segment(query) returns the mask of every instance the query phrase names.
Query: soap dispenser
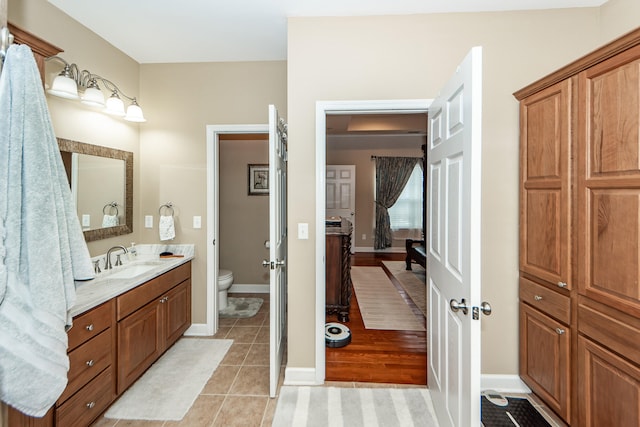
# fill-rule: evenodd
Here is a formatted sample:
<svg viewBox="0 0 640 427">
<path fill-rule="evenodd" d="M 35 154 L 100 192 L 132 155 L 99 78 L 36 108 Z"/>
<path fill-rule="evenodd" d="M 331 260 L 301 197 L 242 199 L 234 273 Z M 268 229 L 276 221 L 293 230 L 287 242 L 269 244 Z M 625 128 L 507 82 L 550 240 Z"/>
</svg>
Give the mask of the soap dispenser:
<svg viewBox="0 0 640 427">
<path fill-rule="evenodd" d="M 129 249 L 129 256 L 130 260 L 135 260 L 135 259 L 137 256 L 137 249 L 135 246 L 135 242 L 131 242 L 131 246 Z"/>
</svg>

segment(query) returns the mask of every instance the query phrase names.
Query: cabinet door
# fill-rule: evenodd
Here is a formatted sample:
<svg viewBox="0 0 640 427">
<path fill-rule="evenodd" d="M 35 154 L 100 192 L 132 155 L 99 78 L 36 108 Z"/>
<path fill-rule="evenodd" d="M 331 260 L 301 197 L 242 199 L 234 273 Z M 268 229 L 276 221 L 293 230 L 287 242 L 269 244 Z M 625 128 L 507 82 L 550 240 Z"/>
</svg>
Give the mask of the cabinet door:
<svg viewBox="0 0 640 427">
<path fill-rule="evenodd" d="M 640 81 L 640 45 L 588 69 L 579 75 L 580 115 L 579 137 L 582 142 L 578 151 L 578 191 L 579 229 L 577 234 L 579 253 L 578 262 L 583 263 L 578 269 L 579 293 L 637 317 L 640 316 Z"/>
<path fill-rule="evenodd" d="M 521 190 L 520 213 L 520 270 L 553 284 L 571 284 L 571 267 L 570 263 L 571 247 L 570 165 L 571 95 L 571 80 L 566 80 L 524 99 L 520 104 L 520 140 Z"/>
<path fill-rule="evenodd" d="M 578 376 L 580 426 L 588 427 L 611 426 L 640 426 L 640 368 L 581 335 L 578 340 L 578 361 L 579 365 Z"/>
<path fill-rule="evenodd" d="M 520 303 L 520 374 L 525 383 L 537 394 L 560 416 L 568 423 L 570 423 L 570 372 L 569 366 L 570 356 L 570 329 L 564 325 L 525 304 Z"/>
<path fill-rule="evenodd" d="M 162 320 L 162 305 L 157 301 L 152 301 L 118 323 L 118 378 L 117 389 L 119 394 L 131 385 L 157 358 L 163 352 L 164 342 L 161 332 Z"/>
<path fill-rule="evenodd" d="M 187 280 L 170 291 L 167 295 L 164 305 L 166 324 L 166 335 L 165 339 L 167 348 L 177 341 L 180 337 L 187 329 L 191 323 L 191 281 Z"/>
</svg>

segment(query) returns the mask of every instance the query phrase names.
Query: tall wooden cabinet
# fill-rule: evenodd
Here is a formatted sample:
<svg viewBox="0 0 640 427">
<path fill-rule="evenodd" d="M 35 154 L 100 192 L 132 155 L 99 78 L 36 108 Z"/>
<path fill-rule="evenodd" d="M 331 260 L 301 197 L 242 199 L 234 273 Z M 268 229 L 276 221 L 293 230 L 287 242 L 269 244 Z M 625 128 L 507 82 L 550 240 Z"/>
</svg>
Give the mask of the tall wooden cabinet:
<svg viewBox="0 0 640 427">
<path fill-rule="evenodd" d="M 522 378 L 541 399 L 570 425 L 583 426 L 620 425 L 640 425 L 640 29 L 624 36 L 515 93 L 520 103 L 520 146 L 521 150 L 520 209 L 520 373 Z"/>
</svg>

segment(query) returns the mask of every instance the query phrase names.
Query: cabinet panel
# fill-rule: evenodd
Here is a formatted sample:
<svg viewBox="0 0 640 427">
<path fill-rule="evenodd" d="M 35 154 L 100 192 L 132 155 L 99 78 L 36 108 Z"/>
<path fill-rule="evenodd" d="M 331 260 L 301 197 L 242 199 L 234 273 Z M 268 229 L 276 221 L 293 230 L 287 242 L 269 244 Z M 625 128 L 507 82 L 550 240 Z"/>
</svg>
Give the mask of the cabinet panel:
<svg viewBox="0 0 640 427">
<path fill-rule="evenodd" d="M 568 296 L 563 295 L 544 286 L 535 283 L 525 278 L 520 278 L 520 300 L 541 311 L 567 324 L 570 324 L 570 300 Z"/>
<path fill-rule="evenodd" d="M 134 312 L 128 317 L 118 322 L 118 374 L 117 389 L 119 394 L 131 385 L 159 356 L 163 350 L 161 311 L 161 305 L 158 301 L 154 301 Z"/>
<path fill-rule="evenodd" d="M 103 370 L 112 364 L 112 330 L 108 329 L 69 353 L 70 367 L 68 374 L 68 384 L 58 401 L 60 403 L 66 400 L 85 384 Z"/>
<path fill-rule="evenodd" d="M 581 426 L 589 427 L 612 426 L 640 426 L 640 368 L 632 364 L 581 335 L 578 340 L 578 358 L 579 368 L 578 379 L 580 400 L 578 399 Z"/>
<path fill-rule="evenodd" d="M 570 328 L 521 302 L 520 307 L 520 373 L 522 378 L 528 386 L 546 402 L 548 406 L 566 421 L 570 423 Z"/>
<path fill-rule="evenodd" d="M 113 300 L 111 300 L 85 313 L 76 316 L 73 320 L 73 326 L 68 332 L 68 347 L 70 351 L 79 345 L 96 336 L 101 332 L 110 327 L 113 321 Z"/>
<path fill-rule="evenodd" d="M 191 323 L 191 280 L 187 280 L 169 292 L 167 298 L 165 305 L 166 315 L 166 346 L 167 348 L 177 341 L 180 337 L 189 327 Z"/>
<path fill-rule="evenodd" d="M 564 282 L 571 286 L 571 268 L 570 263 L 571 239 L 570 167 L 571 157 L 569 153 L 570 148 L 571 102 L 571 81 L 567 80 L 544 90 L 522 101 L 520 105 L 521 132 L 520 137 L 521 172 L 520 243 L 520 270 L 553 284 Z"/>
<path fill-rule="evenodd" d="M 73 427 L 77 427 L 88 426 L 110 405 L 114 398 L 112 371 L 111 367 L 109 367 L 72 397 L 68 400 L 56 410 L 56 426 Z"/>
</svg>

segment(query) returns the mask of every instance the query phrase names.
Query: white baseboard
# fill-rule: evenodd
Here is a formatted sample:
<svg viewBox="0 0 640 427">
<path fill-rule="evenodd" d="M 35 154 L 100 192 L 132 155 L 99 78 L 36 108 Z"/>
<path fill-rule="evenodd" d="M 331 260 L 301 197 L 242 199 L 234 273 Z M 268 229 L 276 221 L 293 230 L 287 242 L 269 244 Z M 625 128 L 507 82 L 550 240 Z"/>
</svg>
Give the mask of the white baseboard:
<svg viewBox="0 0 640 427">
<path fill-rule="evenodd" d="M 531 393 L 531 391 L 518 375 L 505 375 L 483 374 L 481 377 L 481 390 L 493 390 L 504 393 Z"/>
<path fill-rule="evenodd" d="M 269 284 L 233 284 L 230 288 L 228 292 L 235 293 L 264 293 L 268 294 L 270 292 L 269 288 Z"/>
<path fill-rule="evenodd" d="M 316 379 L 316 372 L 315 368 L 294 368 L 286 367 L 285 370 L 284 385 L 294 385 L 298 386 L 303 385 L 320 385 Z"/>
<path fill-rule="evenodd" d="M 187 336 L 209 336 L 213 335 L 208 332 L 207 324 L 193 324 L 185 331 L 184 335 Z"/>
</svg>

